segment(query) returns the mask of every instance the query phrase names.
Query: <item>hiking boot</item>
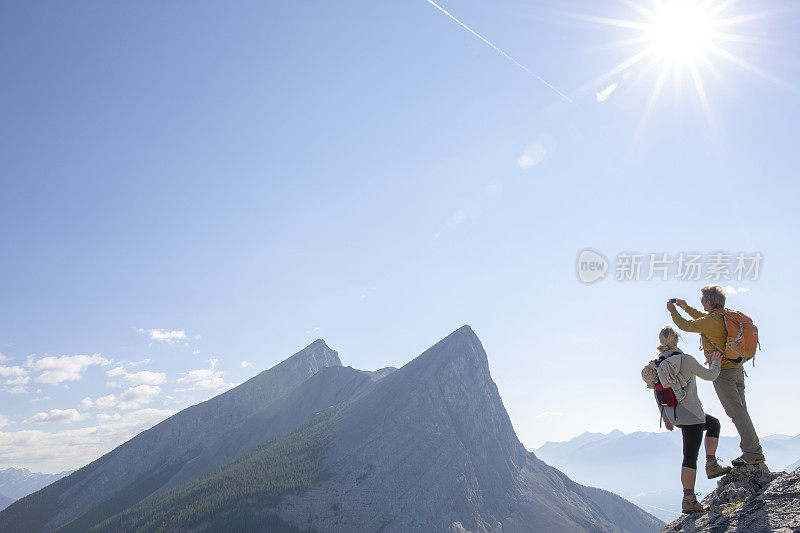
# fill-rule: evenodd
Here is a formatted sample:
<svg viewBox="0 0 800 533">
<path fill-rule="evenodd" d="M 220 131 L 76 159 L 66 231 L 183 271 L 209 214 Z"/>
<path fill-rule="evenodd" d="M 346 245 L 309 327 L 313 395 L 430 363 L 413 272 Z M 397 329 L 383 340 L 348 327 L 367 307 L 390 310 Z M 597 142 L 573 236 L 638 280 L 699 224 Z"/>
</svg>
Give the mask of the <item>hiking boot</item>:
<svg viewBox="0 0 800 533">
<path fill-rule="evenodd" d="M 701 503 L 697 499 L 695 494 L 689 494 L 691 495 L 684 496 L 682 500 L 682 513 L 687 514 L 701 513 L 706 511 L 707 509 L 703 507 Z"/>
<path fill-rule="evenodd" d="M 731 471 L 732 467 L 728 466 L 724 467 L 719 464 L 716 458 L 713 459 L 708 461 L 707 460 L 705 468 L 708 479 L 711 479 L 723 476 Z"/>
<path fill-rule="evenodd" d="M 758 454 L 746 452 L 739 457 L 731 461 L 732 466 L 756 465 L 764 462 L 765 458 L 762 454 Z"/>
</svg>

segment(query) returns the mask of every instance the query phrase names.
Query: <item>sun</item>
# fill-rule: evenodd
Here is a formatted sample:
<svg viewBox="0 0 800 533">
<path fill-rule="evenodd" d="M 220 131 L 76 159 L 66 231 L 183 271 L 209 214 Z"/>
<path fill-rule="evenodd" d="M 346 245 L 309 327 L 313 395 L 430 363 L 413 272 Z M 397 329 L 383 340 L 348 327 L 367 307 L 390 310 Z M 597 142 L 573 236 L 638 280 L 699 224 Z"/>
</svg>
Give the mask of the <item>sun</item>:
<svg viewBox="0 0 800 533">
<path fill-rule="evenodd" d="M 694 2 L 684 1 L 662 4 L 652 15 L 652 19 L 649 23 L 650 29 L 646 32 L 649 44 L 652 48 L 654 55 L 665 61 L 676 64 L 683 64 L 695 62 L 706 56 L 710 46 L 719 46 L 713 16 L 704 6 Z"/>
<path fill-rule="evenodd" d="M 598 100 L 602 101 L 618 87 L 615 81 L 603 89 L 604 84 L 609 84 L 616 76 L 636 76 L 636 82 L 655 72 L 654 83 L 639 126 L 644 124 L 665 85 L 671 77 L 679 87 L 684 77 L 690 78 L 709 123 L 713 125 L 710 105 L 703 77 L 708 71 L 720 76 L 716 63 L 723 61 L 782 85 L 786 84 L 730 50 L 732 43 L 760 44 L 759 38 L 739 33 L 746 23 L 774 15 L 778 12 L 731 13 L 736 0 L 652 0 L 645 2 L 634 0 L 620 0 L 631 12 L 631 18 L 616 18 L 577 13 L 562 13 L 568 17 L 605 26 L 618 28 L 627 33 L 619 40 L 606 44 L 601 48 L 634 48 L 632 54 L 626 59 L 572 93 L 573 96 L 589 90 L 597 91 Z"/>
</svg>

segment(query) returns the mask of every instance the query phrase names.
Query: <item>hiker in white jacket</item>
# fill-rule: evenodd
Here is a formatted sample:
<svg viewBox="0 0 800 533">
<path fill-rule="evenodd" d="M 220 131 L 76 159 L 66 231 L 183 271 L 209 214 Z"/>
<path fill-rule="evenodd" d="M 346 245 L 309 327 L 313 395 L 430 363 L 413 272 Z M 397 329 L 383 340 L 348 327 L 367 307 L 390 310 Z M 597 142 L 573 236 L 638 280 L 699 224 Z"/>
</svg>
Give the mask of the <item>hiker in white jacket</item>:
<svg viewBox="0 0 800 533">
<path fill-rule="evenodd" d="M 654 388 L 656 383 L 671 388 L 678 403 L 671 407 L 664 406 L 656 400 L 667 429 L 671 431 L 677 426 L 681 428 L 683 440 L 683 459 L 681 473 L 681 480 L 684 490 L 684 496 L 682 502 L 682 512 L 689 514 L 705 510 L 694 494 L 698 454 L 705 430 L 706 472 L 709 479 L 721 476 L 729 472 L 732 468 L 720 466 L 715 456 L 720 432 L 720 423 L 718 419 L 705 413 L 697 392 L 696 377 L 712 382 L 719 375 L 722 355 L 718 352 L 711 354 L 711 368 L 705 368 L 693 357 L 682 352 L 677 346 L 679 337 L 675 329 L 668 325 L 659 332 L 659 358 L 650 362 L 643 372 L 643 376 Z"/>
</svg>

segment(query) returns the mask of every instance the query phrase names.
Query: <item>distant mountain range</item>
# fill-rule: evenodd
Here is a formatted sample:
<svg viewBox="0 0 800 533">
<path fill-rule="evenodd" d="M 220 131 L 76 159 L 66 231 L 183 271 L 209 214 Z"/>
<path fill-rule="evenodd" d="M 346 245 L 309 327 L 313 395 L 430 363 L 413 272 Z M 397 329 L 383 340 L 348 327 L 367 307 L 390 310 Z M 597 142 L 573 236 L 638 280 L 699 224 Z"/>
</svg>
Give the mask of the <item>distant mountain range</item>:
<svg viewBox="0 0 800 533">
<path fill-rule="evenodd" d="M 0 531 L 156 531 L 165 530 L 374 531 L 522 532 L 544 531 L 652 532 L 665 524 L 614 493 L 577 484 L 524 449 L 516 435 L 489 371 L 487 357 L 475 333 L 465 325 L 402 367 L 369 372 L 342 366 L 337 354 L 321 340 L 232 390 L 181 412 L 137 436 L 97 460 L 0 512 Z"/>
<path fill-rule="evenodd" d="M 49 474 L 32 472 L 28 469 L 6 468 L 0 470 L 0 511 L 16 500 L 34 492 L 71 473 L 71 470 L 56 474 Z"/>
<path fill-rule="evenodd" d="M 534 451 L 539 458 L 564 472 L 577 482 L 599 487 L 616 493 L 644 508 L 664 521 L 670 522 L 681 514 L 680 503 L 682 496 L 679 475 L 682 452 L 682 440 L 680 430 L 670 432 L 637 432 L 628 434 L 615 430 L 607 434 L 599 433 L 585 433 L 566 442 L 549 442 Z M 790 472 L 800 467 L 800 436 L 772 435 L 761 439 L 768 466 L 773 470 Z M 726 464 L 740 455 L 739 438 L 721 436 L 717 455 Z M 717 480 L 707 480 L 703 471 L 705 451 L 701 448 L 698 462 L 699 466 L 696 490 L 702 494 L 707 494 L 715 488 Z M 640 475 L 630 476 L 628 472 L 636 472 Z"/>
</svg>

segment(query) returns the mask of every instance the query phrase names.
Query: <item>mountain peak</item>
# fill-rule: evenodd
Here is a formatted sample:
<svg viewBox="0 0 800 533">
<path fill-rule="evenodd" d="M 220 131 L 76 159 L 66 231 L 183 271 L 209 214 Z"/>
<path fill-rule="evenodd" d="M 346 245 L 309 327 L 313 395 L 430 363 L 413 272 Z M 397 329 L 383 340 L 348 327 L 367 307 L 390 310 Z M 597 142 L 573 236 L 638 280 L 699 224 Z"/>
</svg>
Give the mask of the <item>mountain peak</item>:
<svg viewBox="0 0 800 533">
<path fill-rule="evenodd" d="M 473 465 L 477 476 L 488 480 L 508 472 L 524 461 L 526 452 L 517 437 L 489 371 L 487 356 L 478 338 L 469 326 L 462 326 L 445 337 L 404 366 L 381 379 L 378 386 L 356 400 L 341 421 L 340 444 L 344 450 L 354 450 L 362 443 L 379 439 L 387 446 L 394 446 L 393 442 L 404 442 L 413 436 L 425 434 L 422 428 L 433 429 L 438 439 L 451 439 L 448 446 L 459 449 L 462 454 L 476 458 L 480 465 Z M 393 450 L 390 454 L 404 454 L 399 450 Z"/>
<path fill-rule="evenodd" d="M 337 351 L 330 348 L 323 339 L 319 338 L 310 344 L 285 360 L 278 364 L 275 368 L 294 366 L 300 364 L 307 364 L 314 367 L 314 371 L 320 368 L 331 366 L 342 366 L 342 364 Z"/>
<path fill-rule="evenodd" d="M 431 370 L 458 360 L 467 360 L 488 371 L 488 361 L 487 356 L 479 339 L 469 325 L 463 325 L 439 341 L 406 365 L 410 369 L 424 367 Z"/>
</svg>

